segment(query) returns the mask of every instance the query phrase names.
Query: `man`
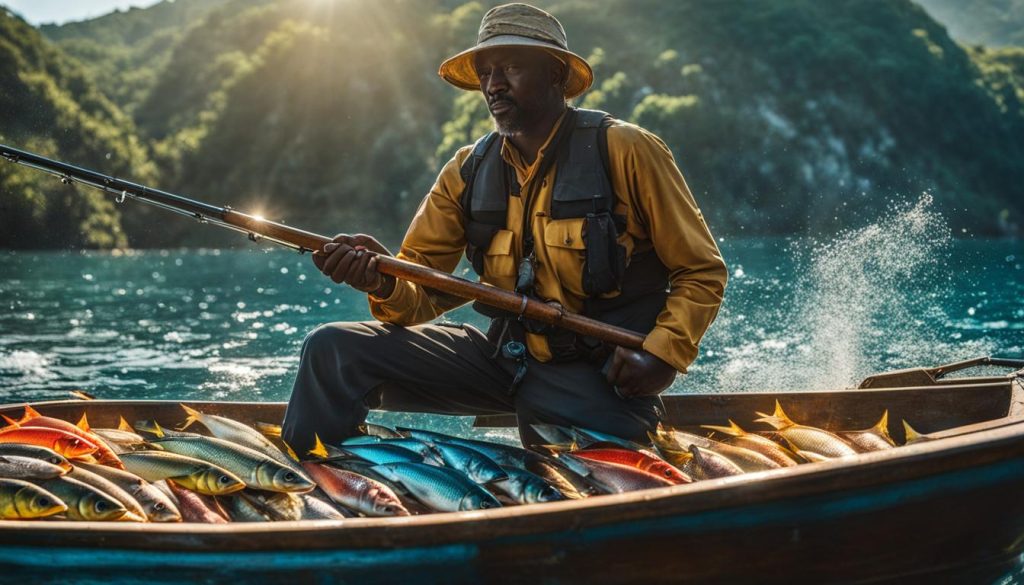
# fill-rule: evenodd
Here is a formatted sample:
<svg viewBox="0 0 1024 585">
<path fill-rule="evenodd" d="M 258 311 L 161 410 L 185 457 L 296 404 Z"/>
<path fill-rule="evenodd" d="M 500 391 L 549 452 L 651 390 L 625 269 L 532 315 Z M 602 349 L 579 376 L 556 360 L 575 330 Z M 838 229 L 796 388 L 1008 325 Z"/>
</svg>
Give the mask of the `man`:
<svg viewBox="0 0 1024 585">
<path fill-rule="evenodd" d="M 377 272 L 375 254 L 391 253 L 370 235 L 340 235 L 312 257 L 319 269 L 333 280 L 368 293 L 371 312 L 380 322 L 326 324 L 312 332 L 304 343 L 299 371 L 283 425 L 284 439 L 302 452 L 312 445 L 314 434 L 331 443 L 356 433 L 370 408 L 461 415 L 516 412 L 524 445 L 540 442 L 531 424 L 544 423 L 579 426 L 642 441 L 663 414 L 659 394 L 696 358 L 698 342 L 718 312 L 726 281 L 726 267 L 668 148 L 655 135 L 597 112 L 569 108 L 566 101 L 584 93 L 594 78 L 587 61 L 568 50 L 562 25 L 550 14 L 526 4 L 509 4 L 492 9 L 483 17 L 476 45 L 442 63 L 439 75 L 457 87 L 484 93 L 497 133 L 459 150 L 442 171 L 411 223 L 398 257 L 451 273 L 465 253 L 484 282 L 562 305 L 568 310 L 647 334 L 642 351 L 605 347 L 595 340 L 478 307 L 493 318 L 486 336 L 473 327 L 426 323 L 465 301 Z"/>
</svg>

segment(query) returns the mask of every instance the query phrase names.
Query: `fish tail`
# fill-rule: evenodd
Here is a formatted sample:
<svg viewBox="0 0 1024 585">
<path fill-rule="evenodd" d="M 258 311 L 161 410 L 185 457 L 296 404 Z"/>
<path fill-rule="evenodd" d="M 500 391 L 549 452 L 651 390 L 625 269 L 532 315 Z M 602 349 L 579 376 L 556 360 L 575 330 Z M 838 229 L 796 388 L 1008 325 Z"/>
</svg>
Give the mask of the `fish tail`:
<svg viewBox="0 0 1024 585">
<path fill-rule="evenodd" d="M 91 428 L 88 422 L 87 417 L 87 413 L 83 412 L 82 416 L 76 425 L 80 429 L 85 432 L 91 432 Z"/>
<path fill-rule="evenodd" d="M 262 422 L 256 422 L 254 426 L 260 432 L 266 436 L 271 437 L 281 437 L 282 430 L 280 425 Z"/>
<path fill-rule="evenodd" d="M 185 422 L 183 426 L 177 429 L 182 431 L 186 429 L 194 423 L 199 422 L 202 415 L 199 411 L 184 404 L 180 404 L 180 405 L 188 415 Z"/>
<path fill-rule="evenodd" d="M 772 426 L 778 430 L 791 426 L 795 424 L 786 414 L 782 408 L 780 402 L 776 400 L 774 413 L 770 415 L 760 412 L 755 413 L 762 417 L 756 420 L 756 422 L 764 422 Z"/>
<path fill-rule="evenodd" d="M 134 432 L 134 430 L 124 417 L 120 415 L 119 419 L 118 430 L 126 431 L 130 432 Z"/>
<path fill-rule="evenodd" d="M 708 429 L 724 433 L 724 434 L 738 437 L 747 434 L 746 432 L 733 421 L 729 419 L 729 426 L 702 425 L 702 428 Z"/>
<path fill-rule="evenodd" d="M 22 422 L 38 418 L 42 415 L 28 404 L 26 404 L 24 408 L 24 413 L 22 418 Z"/>
<path fill-rule="evenodd" d="M 911 444 L 918 441 L 922 440 L 924 436 L 911 427 L 907 421 L 903 420 L 903 425 L 905 432 L 905 444 Z"/>
<path fill-rule="evenodd" d="M 154 420 L 144 420 L 142 421 L 137 421 L 135 425 L 135 429 L 141 432 L 152 434 L 159 438 L 163 438 L 165 434 L 159 423 Z"/>
<path fill-rule="evenodd" d="M 68 392 L 72 396 L 81 400 L 95 400 L 94 396 L 84 391 L 80 390 L 72 390 Z"/>
<path fill-rule="evenodd" d="M 6 415 L 0 415 L 8 424 L 11 427 L 16 428 L 20 428 L 21 424 L 17 421 L 11 418 Z"/>
<path fill-rule="evenodd" d="M 885 409 L 879 421 L 872 429 L 887 439 L 891 440 L 888 429 L 888 411 L 889 410 Z"/>
<path fill-rule="evenodd" d="M 315 444 L 314 448 L 308 451 L 308 454 L 321 458 L 325 458 L 329 455 L 325 446 L 319 437 L 318 434 L 314 434 L 315 440 Z"/>
</svg>

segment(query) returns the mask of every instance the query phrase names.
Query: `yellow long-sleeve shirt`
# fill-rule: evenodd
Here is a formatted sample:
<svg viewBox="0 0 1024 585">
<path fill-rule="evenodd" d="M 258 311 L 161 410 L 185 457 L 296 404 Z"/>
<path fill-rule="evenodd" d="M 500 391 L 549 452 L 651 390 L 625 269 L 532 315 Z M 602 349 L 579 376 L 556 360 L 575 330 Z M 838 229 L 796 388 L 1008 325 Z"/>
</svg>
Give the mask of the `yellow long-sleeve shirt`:
<svg viewBox="0 0 1024 585">
<path fill-rule="evenodd" d="M 616 120 L 606 131 L 612 185 L 618 200 L 614 213 L 626 217 L 626 231 L 617 238 L 629 255 L 653 248 L 669 272 L 670 294 L 653 330 L 648 333 L 643 348 L 683 372 L 697 355 L 698 343 L 717 314 L 727 280 L 727 270 L 719 251 L 669 149 L 657 136 L 637 126 Z M 542 182 L 530 204 L 536 259 L 536 295 L 545 300 L 558 302 L 572 312 L 581 312 L 586 296 L 581 288 L 585 247 L 583 236 L 584 218 L 553 220 L 549 215 L 556 165 L 543 177 L 535 176 L 542 160 L 540 156 L 529 166 L 509 140 L 502 140 L 501 156 L 515 169 L 524 198 L 536 181 Z M 473 148 L 466 145 L 445 165 L 432 189 L 421 204 L 405 236 L 398 257 L 439 270 L 453 272 L 465 250 L 464 215 L 460 199 L 464 186 L 459 170 Z M 399 279 L 389 298 L 370 297 L 370 311 L 379 320 L 401 325 L 424 323 L 462 303 Z M 523 197 L 509 196 L 506 229 L 498 231 L 485 253 L 483 282 L 512 291 L 515 285 L 517 264 L 522 254 Z M 529 334 L 527 344 L 532 355 L 543 362 L 551 358 L 544 337 Z M 552 130 L 541 152 L 552 139 L 561 121 Z"/>
</svg>

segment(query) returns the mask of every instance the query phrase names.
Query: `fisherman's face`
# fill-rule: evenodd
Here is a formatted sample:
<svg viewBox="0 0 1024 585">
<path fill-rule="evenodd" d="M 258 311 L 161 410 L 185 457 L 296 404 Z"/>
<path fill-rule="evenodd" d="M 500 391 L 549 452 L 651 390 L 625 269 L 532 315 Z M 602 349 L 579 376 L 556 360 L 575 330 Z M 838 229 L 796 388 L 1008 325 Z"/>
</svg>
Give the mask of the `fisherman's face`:
<svg viewBox="0 0 1024 585">
<path fill-rule="evenodd" d="M 503 136 L 511 136 L 529 129 L 549 114 L 562 108 L 565 102 L 563 89 L 565 65 L 543 50 L 528 48 L 495 48 L 482 51 L 475 56 L 475 68 L 480 81 L 480 85 L 499 134 Z"/>
</svg>

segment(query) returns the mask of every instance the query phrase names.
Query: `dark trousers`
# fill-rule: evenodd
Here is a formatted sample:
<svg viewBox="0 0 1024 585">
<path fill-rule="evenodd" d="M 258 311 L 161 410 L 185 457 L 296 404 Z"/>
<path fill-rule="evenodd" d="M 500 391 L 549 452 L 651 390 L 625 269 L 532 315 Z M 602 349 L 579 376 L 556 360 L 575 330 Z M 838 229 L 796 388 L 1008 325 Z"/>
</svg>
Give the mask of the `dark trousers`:
<svg viewBox="0 0 1024 585">
<path fill-rule="evenodd" d="M 521 441 L 526 445 L 543 443 L 530 426 L 534 423 L 573 425 L 647 442 L 646 432 L 654 428 L 664 408 L 659 397 L 623 399 L 616 395 L 600 370 L 600 365 L 580 361 L 552 364 L 529 359 L 527 373 L 514 391 L 511 387 L 517 364 L 514 360 L 500 357 L 492 358 L 495 348 L 480 331 L 470 326 L 435 324 L 403 327 L 375 322 L 341 322 L 322 325 L 305 337 L 299 369 L 283 423 L 282 437 L 300 454 L 313 447 L 315 433 L 326 443 L 334 443 L 358 433 L 357 426 L 365 421 L 369 409 L 457 415 L 517 413 Z"/>
</svg>

